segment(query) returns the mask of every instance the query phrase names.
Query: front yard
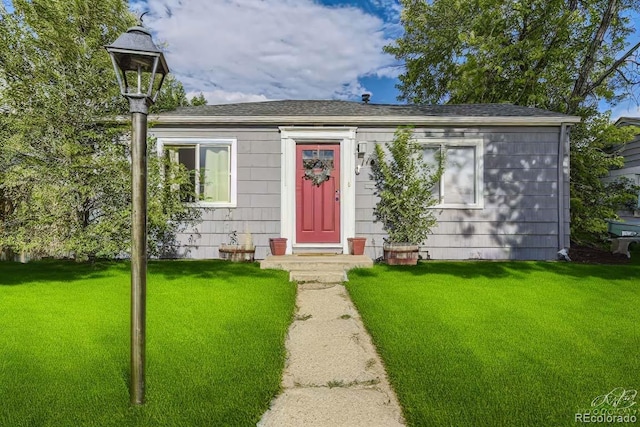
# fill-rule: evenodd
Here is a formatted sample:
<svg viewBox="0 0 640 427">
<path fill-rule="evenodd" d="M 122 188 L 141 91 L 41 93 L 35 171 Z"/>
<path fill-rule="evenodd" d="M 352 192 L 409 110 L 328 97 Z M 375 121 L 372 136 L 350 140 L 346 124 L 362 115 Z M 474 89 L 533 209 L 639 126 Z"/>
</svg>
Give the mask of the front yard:
<svg viewBox="0 0 640 427">
<path fill-rule="evenodd" d="M 294 310 L 295 288 L 285 272 L 260 271 L 258 265 L 234 264 L 217 261 L 150 262 L 147 295 L 147 404 L 140 408 L 130 408 L 128 391 L 129 373 L 129 265 L 125 263 L 81 264 L 70 262 L 0 263 L 0 426 L 182 426 L 255 425 L 279 389 L 285 355 L 284 340 Z"/>
<path fill-rule="evenodd" d="M 284 339 L 294 311 L 295 285 L 288 283 L 286 272 L 260 270 L 256 264 L 235 264 L 216 261 L 170 261 L 149 263 L 147 323 L 147 405 L 136 409 L 129 406 L 129 265 L 125 263 L 81 264 L 60 262 L 0 263 L 0 426 L 144 426 L 255 425 L 279 389 L 285 354 Z M 640 265 L 606 266 L 526 262 L 425 262 L 414 268 L 380 266 L 350 272 L 347 287 L 378 348 L 410 425 L 510 425 L 575 425 L 576 414 L 591 410 L 594 399 L 614 390 L 608 410 L 636 411 L 638 398 L 620 399 L 622 392 L 640 389 L 640 292 Z"/>
<path fill-rule="evenodd" d="M 640 397 L 615 402 L 613 395 L 620 395 L 623 390 L 640 390 L 640 265 L 614 266 L 579 265 L 567 263 L 503 262 L 425 262 L 414 268 L 394 268 L 378 265 L 374 269 L 351 271 L 347 287 L 382 357 L 409 424 L 415 426 L 492 426 L 575 425 L 576 414 L 590 410 L 593 399 L 617 389 L 609 399 L 614 411 L 636 402 L 630 410 L 638 410 Z"/>
</svg>

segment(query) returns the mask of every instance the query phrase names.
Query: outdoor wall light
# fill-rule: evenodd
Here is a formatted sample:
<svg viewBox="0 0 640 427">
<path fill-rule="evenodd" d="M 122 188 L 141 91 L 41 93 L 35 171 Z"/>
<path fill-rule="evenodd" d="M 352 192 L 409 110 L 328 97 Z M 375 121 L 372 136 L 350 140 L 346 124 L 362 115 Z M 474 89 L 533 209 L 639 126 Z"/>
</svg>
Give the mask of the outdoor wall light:
<svg viewBox="0 0 640 427">
<path fill-rule="evenodd" d="M 361 164 L 356 165 L 355 175 L 359 175 L 361 171 L 361 170 L 365 165 L 365 160 L 367 149 L 367 142 L 359 142 L 357 145 L 357 157 L 358 159 L 362 159 Z"/>
<path fill-rule="evenodd" d="M 364 155 L 367 151 L 367 143 L 365 142 L 361 142 L 357 144 L 357 152 L 359 156 L 360 157 L 364 157 Z"/>
<path fill-rule="evenodd" d="M 147 243 L 147 123 L 148 107 L 154 103 L 165 77 L 169 72 L 164 56 L 154 43 L 148 30 L 140 26 L 129 28 L 112 44 L 105 47 L 111 57 L 121 92 L 129 101 L 132 121 L 131 158 L 132 190 L 132 218 L 131 269 L 131 365 L 130 398 L 132 404 L 141 406 L 144 402 L 145 388 L 146 302 Z"/>
</svg>

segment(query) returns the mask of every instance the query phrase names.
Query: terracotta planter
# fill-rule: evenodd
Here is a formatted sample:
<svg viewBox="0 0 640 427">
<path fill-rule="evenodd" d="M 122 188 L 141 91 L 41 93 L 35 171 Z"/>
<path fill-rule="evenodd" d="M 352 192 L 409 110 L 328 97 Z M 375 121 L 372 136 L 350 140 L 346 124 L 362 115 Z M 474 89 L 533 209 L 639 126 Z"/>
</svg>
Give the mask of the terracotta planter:
<svg viewBox="0 0 640 427">
<path fill-rule="evenodd" d="M 366 238 L 362 237 L 355 237 L 351 238 L 348 238 L 348 246 L 350 255 L 363 255 L 366 242 Z"/>
<path fill-rule="evenodd" d="M 417 265 L 419 251 L 418 245 L 406 243 L 388 243 L 383 246 L 384 260 L 389 265 Z"/>
<path fill-rule="evenodd" d="M 272 255 L 276 256 L 280 256 L 285 255 L 287 247 L 287 238 L 270 238 L 269 240 L 270 248 Z"/>
</svg>

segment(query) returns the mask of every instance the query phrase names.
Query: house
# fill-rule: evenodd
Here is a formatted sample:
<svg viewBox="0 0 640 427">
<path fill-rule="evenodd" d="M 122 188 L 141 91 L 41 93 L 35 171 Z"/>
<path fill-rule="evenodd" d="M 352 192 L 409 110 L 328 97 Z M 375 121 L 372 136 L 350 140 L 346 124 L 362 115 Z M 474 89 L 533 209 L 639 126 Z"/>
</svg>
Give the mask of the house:
<svg viewBox="0 0 640 427">
<path fill-rule="evenodd" d="M 382 105 L 365 102 L 284 100 L 264 102 L 185 107 L 150 118 L 159 150 L 194 171 L 193 201 L 206 208 L 202 223 L 179 237 L 182 245 L 180 256 L 195 258 L 217 258 L 219 244 L 228 243 L 231 232 L 250 232 L 256 247 L 256 259 L 269 256 L 269 237 L 284 237 L 288 239 L 287 253 L 316 252 L 348 252 L 347 237 L 367 236 L 366 254 L 375 259 L 381 256 L 385 234 L 380 224 L 373 221 L 374 185 L 370 177 L 370 160 L 375 144 L 390 143 L 398 126 L 412 125 L 415 137 L 425 148 L 425 158 L 433 158 L 434 151 L 442 150 L 446 155 L 445 172 L 436 191 L 440 201 L 436 208 L 439 223 L 421 250 L 422 256 L 434 259 L 505 259 L 534 260 L 555 259 L 558 250 L 569 246 L 569 127 L 580 118 L 537 109 L 505 104 L 452 105 Z"/>
<path fill-rule="evenodd" d="M 612 181 L 623 177 L 627 178 L 637 185 L 640 185 L 640 134 L 637 134 L 633 140 L 621 147 L 619 153 L 624 159 L 624 167 L 610 171 L 606 181 Z M 640 193 L 638 196 L 637 209 L 634 211 L 627 210 L 618 212 L 619 216 L 624 220 L 633 220 L 637 222 L 637 218 L 640 217 Z M 640 117 L 636 118 L 626 117 L 622 117 L 616 121 L 616 126 L 640 126 Z"/>
</svg>

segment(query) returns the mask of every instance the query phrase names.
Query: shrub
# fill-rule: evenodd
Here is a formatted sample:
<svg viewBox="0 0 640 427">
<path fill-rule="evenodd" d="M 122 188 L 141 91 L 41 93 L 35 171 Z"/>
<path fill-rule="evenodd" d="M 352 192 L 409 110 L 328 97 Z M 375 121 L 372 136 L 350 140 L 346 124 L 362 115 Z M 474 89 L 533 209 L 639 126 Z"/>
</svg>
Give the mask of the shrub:
<svg viewBox="0 0 640 427">
<path fill-rule="evenodd" d="M 372 178 L 375 182 L 375 194 L 380 198 L 374 210 L 375 222 L 380 221 L 388 235 L 388 242 L 419 244 L 425 240 L 437 221 L 434 211 L 429 208 L 435 205 L 439 200 L 433 195 L 433 188 L 440 180 L 443 170 L 443 155 L 438 156 L 438 164 L 434 166 L 428 164 L 424 161 L 422 146 L 412 138 L 412 128 L 398 128 L 395 133 L 393 141 L 384 148 L 381 144 L 376 144 L 372 165 Z"/>
</svg>

